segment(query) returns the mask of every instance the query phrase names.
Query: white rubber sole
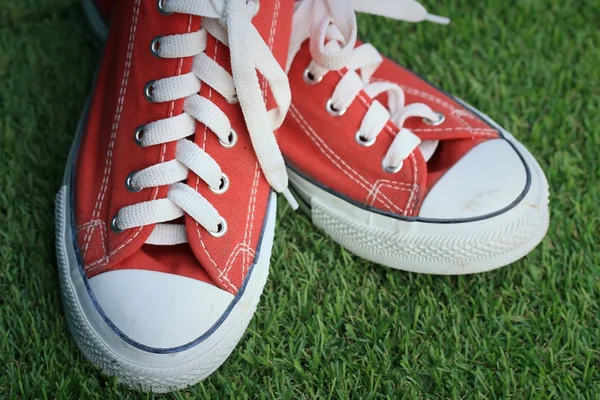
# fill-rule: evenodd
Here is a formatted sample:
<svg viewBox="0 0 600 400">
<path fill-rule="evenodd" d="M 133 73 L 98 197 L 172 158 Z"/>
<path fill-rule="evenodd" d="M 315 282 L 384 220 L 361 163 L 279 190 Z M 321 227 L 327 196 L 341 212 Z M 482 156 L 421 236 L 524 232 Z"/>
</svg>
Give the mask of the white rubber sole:
<svg viewBox="0 0 600 400">
<path fill-rule="evenodd" d="M 56 248 L 62 297 L 69 327 L 76 343 L 86 358 L 101 368 L 106 374 L 117 377 L 120 382 L 142 391 L 166 392 L 181 389 L 192 385 L 205 378 L 222 365 L 240 340 L 254 314 L 268 276 L 271 251 L 274 233 L 276 209 L 275 194 L 271 198 L 267 219 L 257 261 L 242 293 L 225 318 L 206 339 L 191 347 L 175 353 L 161 354 L 142 350 L 128 343 L 113 331 L 99 313 L 90 294 L 86 279 L 79 265 L 73 243 L 70 198 L 70 168 L 74 154 L 72 150 L 61 189 L 58 193 L 56 201 Z"/>
<path fill-rule="evenodd" d="M 288 169 L 293 190 L 309 205 L 308 211 L 314 225 L 320 228 L 337 242 L 355 254 L 369 260 L 395 269 L 428 274 L 455 275 L 485 272 L 510 264 L 525 256 L 539 244 L 546 234 L 549 224 L 549 194 L 548 183 L 539 165 L 527 150 L 510 135 L 506 134 L 507 139 L 513 143 L 523 155 L 531 171 L 531 187 L 519 204 L 502 214 L 479 221 L 454 224 L 411 221 L 401 220 L 360 208 L 320 188 Z"/>
</svg>

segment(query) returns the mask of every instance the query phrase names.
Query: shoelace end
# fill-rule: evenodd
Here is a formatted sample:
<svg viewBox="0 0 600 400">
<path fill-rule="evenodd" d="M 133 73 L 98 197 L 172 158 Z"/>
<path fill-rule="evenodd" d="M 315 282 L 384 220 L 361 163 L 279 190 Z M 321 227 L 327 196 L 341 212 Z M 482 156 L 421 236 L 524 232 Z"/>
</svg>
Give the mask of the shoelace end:
<svg viewBox="0 0 600 400">
<path fill-rule="evenodd" d="M 299 204 L 298 203 L 290 191 L 289 188 L 286 188 L 282 193 L 282 194 L 288 202 L 292 208 L 293 210 L 297 210 L 299 208 Z"/>
<path fill-rule="evenodd" d="M 449 18 L 428 13 L 425 19 L 430 22 L 438 24 L 446 25 L 450 23 L 451 21 Z"/>
</svg>

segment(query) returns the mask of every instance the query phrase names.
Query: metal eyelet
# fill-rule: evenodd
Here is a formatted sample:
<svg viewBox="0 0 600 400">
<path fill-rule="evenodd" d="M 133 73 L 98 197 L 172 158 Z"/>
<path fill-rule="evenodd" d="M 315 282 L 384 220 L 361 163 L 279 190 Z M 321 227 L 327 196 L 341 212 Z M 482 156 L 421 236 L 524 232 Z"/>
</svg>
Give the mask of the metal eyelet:
<svg viewBox="0 0 600 400">
<path fill-rule="evenodd" d="M 167 0 L 158 0 L 157 3 L 158 10 L 164 15 L 169 15 L 173 13 L 165 10 L 165 6 L 167 2 Z"/>
<path fill-rule="evenodd" d="M 228 137 L 228 142 L 223 142 L 225 141 L 220 140 L 222 147 L 227 148 L 231 148 L 235 146 L 238 140 L 238 136 L 236 132 L 232 129 L 231 129 L 229 134 Z"/>
<path fill-rule="evenodd" d="M 214 237 L 217 238 L 224 236 L 227 231 L 228 227 L 226 221 L 222 218 L 221 217 L 221 221 L 217 226 L 217 231 L 215 232 L 209 230 L 208 232 Z"/>
<path fill-rule="evenodd" d="M 118 217 L 118 212 L 111 220 L 110 224 L 110 228 L 113 233 L 122 233 L 124 230 L 118 227 L 117 221 Z"/>
<path fill-rule="evenodd" d="M 304 70 L 303 77 L 305 83 L 309 85 L 313 85 L 317 84 L 321 82 L 323 78 L 323 76 L 318 77 L 318 78 L 314 76 L 314 75 L 308 68 Z"/>
<path fill-rule="evenodd" d="M 227 176 L 224 172 L 221 177 L 220 184 L 218 188 L 215 188 L 209 187 L 212 192 L 216 194 L 221 194 L 225 193 L 228 189 L 230 184 Z"/>
<path fill-rule="evenodd" d="M 398 172 L 402 169 L 403 165 L 403 162 L 400 162 L 399 165 L 395 166 L 388 166 L 385 161 L 385 158 L 383 158 L 382 161 L 382 168 L 384 172 L 391 173 L 393 174 Z"/>
<path fill-rule="evenodd" d="M 254 17 L 259 13 L 260 9 L 260 0 L 247 0 L 246 4 L 248 5 L 251 2 L 255 3 L 256 5 L 252 16 Z"/>
<path fill-rule="evenodd" d="M 133 185 L 133 178 L 138 171 L 134 171 L 127 175 L 125 183 L 127 190 L 133 193 L 141 191 L 144 188 L 140 187 L 137 187 Z"/>
<path fill-rule="evenodd" d="M 137 145 L 139 146 L 143 146 L 142 140 L 144 135 L 145 125 L 142 125 L 137 128 L 136 129 L 134 136 L 134 140 Z"/>
<path fill-rule="evenodd" d="M 147 100 L 151 102 L 154 102 L 153 94 L 154 88 L 153 86 L 155 82 L 156 81 L 152 80 L 147 83 L 144 88 L 144 94 Z"/>
<path fill-rule="evenodd" d="M 435 114 L 439 115 L 438 116 L 438 119 L 435 121 L 430 120 L 426 118 L 423 118 L 423 122 L 428 125 L 433 126 L 437 126 L 441 124 L 445 121 L 445 116 L 443 113 L 439 112 Z"/>
<path fill-rule="evenodd" d="M 338 109 L 334 107 L 332 99 L 330 98 L 327 102 L 325 107 L 329 114 L 333 116 L 342 116 L 347 110 L 347 108 Z"/>
<path fill-rule="evenodd" d="M 373 137 L 373 138 L 369 140 L 363 137 L 361 131 L 360 133 L 360 130 L 356 132 L 355 137 L 356 143 L 360 145 L 361 146 L 368 147 L 372 145 L 376 142 L 376 137 Z"/>
<path fill-rule="evenodd" d="M 155 56 L 159 58 L 162 58 L 159 53 L 159 50 L 161 45 L 160 41 L 162 38 L 162 36 L 157 36 L 152 39 L 150 47 L 151 53 Z"/>
</svg>

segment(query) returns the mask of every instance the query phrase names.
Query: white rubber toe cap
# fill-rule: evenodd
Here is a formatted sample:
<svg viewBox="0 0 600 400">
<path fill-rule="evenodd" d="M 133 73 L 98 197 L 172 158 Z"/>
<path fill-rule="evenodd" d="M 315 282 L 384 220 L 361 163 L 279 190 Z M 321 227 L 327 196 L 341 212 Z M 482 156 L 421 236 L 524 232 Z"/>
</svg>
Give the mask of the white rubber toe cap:
<svg viewBox="0 0 600 400">
<path fill-rule="evenodd" d="M 419 217 L 435 219 L 461 219 L 482 217 L 499 211 L 509 206 L 521 196 L 527 184 L 527 173 L 523 161 L 511 144 L 503 139 L 493 139 L 485 142 L 475 147 L 457 162 L 433 187 L 424 200 L 419 213 Z"/>
<path fill-rule="evenodd" d="M 98 304 L 113 325 L 129 339 L 145 346 L 157 349 L 172 349 L 192 342 L 204 334 L 223 316 L 234 297 L 233 295 L 207 283 L 186 277 L 153 271 L 137 270 L 119 270 L 106 272 L 89 279 L 89 283 Z"/>
</svg>

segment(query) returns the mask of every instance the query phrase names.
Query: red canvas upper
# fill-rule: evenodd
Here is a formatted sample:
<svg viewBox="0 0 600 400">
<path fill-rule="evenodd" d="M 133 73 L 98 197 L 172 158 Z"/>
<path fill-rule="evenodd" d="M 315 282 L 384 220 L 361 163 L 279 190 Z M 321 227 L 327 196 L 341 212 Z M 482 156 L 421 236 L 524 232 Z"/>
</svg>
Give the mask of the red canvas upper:
<svg viewBox="0 0 600 400">
<path fill-rule="evenodd" d="M 407 104 L 418 102 L 427 104 L 435 111 L 444 113 L 446 119 L 443 125 L 432 127 L 415 118 L 409 119 L 404 125 L 423 140 L 439 140 L 440 144 L 432 158 L 426 163 L 418 150 L 411 155 L 400 172 L 396 174 L 384 173 L 381 168 L 381 160 L 399 129 L 389 122 L 384 133 L 372 147 L 364 148 L 355 143 L 354 136 L 372 100 L 363 92 L 342 117 L 334 117 L 325 111 L 325 105 L 337 84 L 346 71 L 331 72 L 317 85 L 307 85 L 303 79 L 304 70 L 311 61 L 308 43 L 305 43 L 293 62 L 289 74 L 293 104 L 285 123 L 279 131 L 278 140 L 286 161 L 302 173 L 359 203 L 368 205 L 397 214 L 409 216 L 417 215 L 422 201 L 434 184 L 463 156 L 475 146 L 486 140 L 499 137 L 499 132 L 453 98 L 409 70 L 383 56 L 383 62 L 374 74 L 373 79 L 394 82 L 404 89 Z M 385 95 L 376 100 L 386 103 Z M 103 11 L 104 18 L 108 21 L 108 11 Z M 109 3 L 115 0 L 103 0 Z"/>
<path fill-rule="evenodd" d="M 443 174 L 474 146 L 488 139 L 498 137 L 498 132 L 455 100 L 413 73 L 386 58 L 375 74 L 373 79 L 395 82 L 402 87 L 406 96 L 406 104 L 418 102 L 428 104 L 434 111 L 444 113 L 447 119 L 441 125 L 433 127 L 416 118 L 408 119 L 404 126 L 423 140 L 440 140 L 440 144 L 433 157 L 426 163 L 418 149 L 411 154 L 400 171 L 394 174 L 383 171 L 381 162 L 399 129 L 390 122 L 371 147 L 360 146 L 355 140 L 355 135 L 372 101 L 363 91 L 342 116 L 333 116 L 326 111 L 326 104 L 336 86 L 347 70 L 329 72 L 320 83 L 309 85 L 303 80 L 303 73 L 312 60 L 307 40 L 296 56 L 288 73 L 293 96 L 293 102 L 289 116 L 281 129 L 278 140 L 286 161 L 294 168 L 308 177 L 356 202 L 399 215 L 414 216 L 418 214 L 421 203 L 428 191 Z M 386 105 L 385 95 L 376 99 Z"/>
<path fill-rule="evenodd" d="M 206 183 L 190 172 L 187 182 L 211 203 L 228 223 L 228 232 L 221 238 L 212 237 L 192 217 L 184 216 L 189 244 L 173 246 L 156 246 L 143 244 L 155 226 L 151 225 L 115 233 L 109 228 L 111 219 L 125 206 L 166 197 L 168 187 L 131 192 L 126 189 L 125 182 L 128 174 L 174 158 L 175 143 L 142 148 L 134 142 L 134 133 L 138 126 L 182 113 L 183 100 L 166 103 L 151 103 L 143 95 L 146 82 L 187 73 L 191 70 L 192 58 L 160 59 L 151 54 L 150 45 L 153 37 L 198 31 L 201 18 L 178 14 L 166 16 L 160 13 L 155 1 L 123 0 L 116 3 L 87 121 L 78 152 L 75 176 L 75 212 L 79 245 L 88 277 L 115 269 L 145 269 L 177 274 L 212 283 L 223 289 L 235 294 L 240 287 L 254 259 L 263 226 L 270 190 L 255 156 L 239 105 L 229 103 L 204 83 L 199 95 L 208 98 L 227 114 L 239 138 L 235 148 L 227 149 L 220 145 L 217 137 L 202 124 L 197 124 L 194 141 L 212 157 L 229 177 L 230 187 L 226 193 L 218 195 L 210 191 Z M 261 0 L 261 9 L 253 22 L 281 65 L 285 62 L 293 3 L 282 0 Z M 209 36 L 206 54 L 229 70 L 229 49 Z"/>
</svg>

